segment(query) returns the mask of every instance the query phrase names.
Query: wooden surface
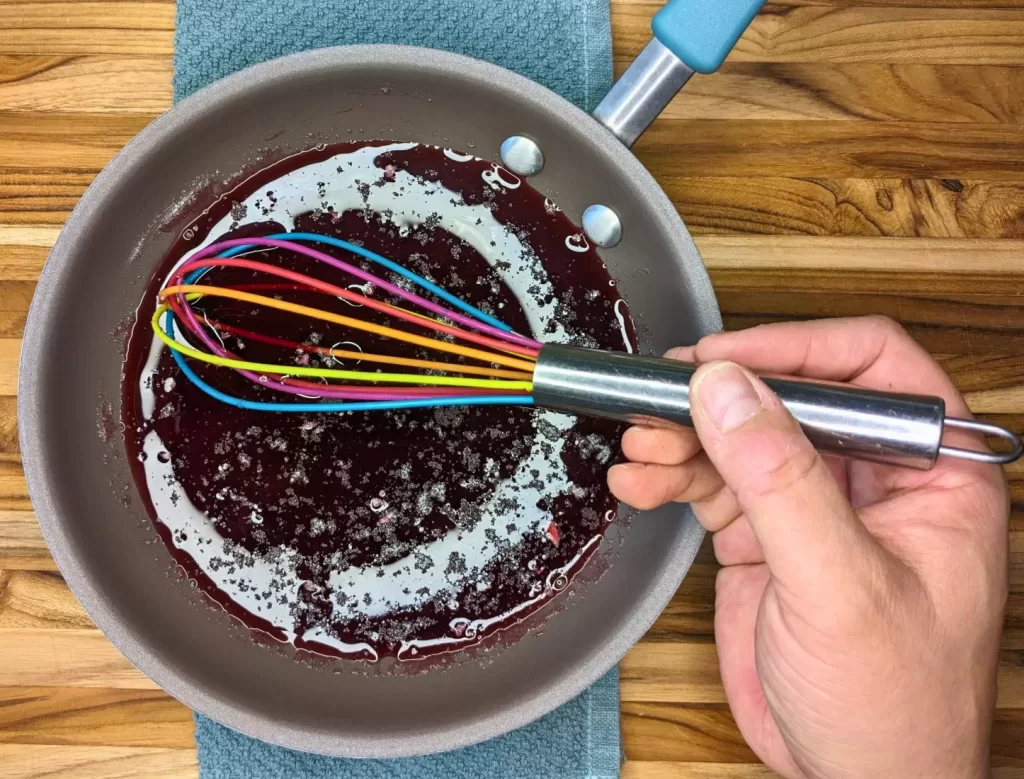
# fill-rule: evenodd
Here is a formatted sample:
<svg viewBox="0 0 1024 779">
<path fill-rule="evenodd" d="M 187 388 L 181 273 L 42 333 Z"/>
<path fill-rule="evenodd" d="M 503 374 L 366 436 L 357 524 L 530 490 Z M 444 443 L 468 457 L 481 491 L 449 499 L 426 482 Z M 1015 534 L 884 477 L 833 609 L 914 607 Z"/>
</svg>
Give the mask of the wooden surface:
<svg viewBox="0 0 1024 779">
<path fill-rule="evenodd" d="M 771 0 L 719 75 L 695 80 L 638 146 L 638 152 L 670 195 L 698 238 L 730 328 L 789 318 L 884 312 L 901 322 L 943 361 L 978 412 L 1022 431 L 1024 422 L 1024 0 Z M 17 360 L 24 319 L 38 273 L 60 226 L 90 180 L 126 141 L 170 104 L 174 2 L 81 2 L 0 0 L 0 774 L 6 777 L 194 777 L 197 773 L 191 714 L 131 667 L 91 624 L 56 571 L 32 515 L 20 466 L 15 415 Z M 664 616 L 622 664 L 622 705 L 627 779 L 741 779 L 767 776 L 737 733 L 719 683 L 712 638 L 714 562 L 705 551 Z M 1013 496 L 1011 595 L 1003 645 L 993 758 L 997 778 L 1024 777 L 1024 468 L 1010 468 Z M 645 44 L 656 2 L 612 0 L 615 53 L 619 69 Z"/>
</svg>

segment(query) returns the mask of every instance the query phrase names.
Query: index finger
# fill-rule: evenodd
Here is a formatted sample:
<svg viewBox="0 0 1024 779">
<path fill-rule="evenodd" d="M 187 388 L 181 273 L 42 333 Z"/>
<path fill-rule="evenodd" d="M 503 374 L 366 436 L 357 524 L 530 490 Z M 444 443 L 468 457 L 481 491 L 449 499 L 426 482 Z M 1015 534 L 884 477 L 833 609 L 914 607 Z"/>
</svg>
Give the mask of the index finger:
<svg viewBox="0 0 1024 779">
<path fill-rule="evenodd" d="M 702 339 L 695 348 L 695 360 L 700 363 L 722 360 L 735 362 L 754 371 L 767 372 L 827 381 L 846 382 L 875 390 L 939 396 L 946 401 L 948 414 L 955 416 L 969 416 L 970 412 L 952 381 L 932 357 L 897 324 L 887 317 L 867 317 L 769 324 L 742 331 L 713 334 Z"/>
</svg>

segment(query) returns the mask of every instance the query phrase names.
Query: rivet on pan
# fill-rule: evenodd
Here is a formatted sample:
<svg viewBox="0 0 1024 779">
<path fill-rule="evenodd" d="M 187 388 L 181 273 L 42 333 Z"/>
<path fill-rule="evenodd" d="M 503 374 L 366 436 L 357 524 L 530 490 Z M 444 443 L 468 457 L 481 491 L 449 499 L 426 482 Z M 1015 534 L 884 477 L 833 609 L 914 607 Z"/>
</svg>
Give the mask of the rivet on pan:
<svg viewBox="0 0 1024 779">
<path fill-rule="evenodd" d="M 584 232 L 591 242 L 602 248 L 610 248 L 615 246 L 622 240 L 622 226 L 620 218 L 610 207 L 600 204 L 596 204 L 588 207 L 583 214 L 582 224 Z"/>
<path fill-rule="evenodd" d="M 511 136 L 502 143 L 500 149 L 501 157 L 505 167 L 517 175 L 526 177 L 536 175 L 543 169 L 545 161 L 543 153 L 537 143 L 530 139 L 522 136 Z"/>
</svg>

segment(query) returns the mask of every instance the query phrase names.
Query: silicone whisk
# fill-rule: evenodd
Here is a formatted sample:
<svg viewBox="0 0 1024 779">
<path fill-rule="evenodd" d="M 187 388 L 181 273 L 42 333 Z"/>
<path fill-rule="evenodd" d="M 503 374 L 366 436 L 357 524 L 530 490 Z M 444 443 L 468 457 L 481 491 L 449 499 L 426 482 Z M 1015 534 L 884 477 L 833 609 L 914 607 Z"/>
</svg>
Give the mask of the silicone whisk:
<svg viewBox="0 0 1024 779">
<path fill-rule="evenodd" d="M 176 269 L 159 293 L 160 302 L 151 320 L 154 333 L 170 349 L 179 369 L 198 389 L 220 401 L 244 409 L 283 412 L 367 411 L 465 405 L 532 405 L 532 374 L 542 345 L 399 264 L 355 244 L 332 237 L 309 233 L 291 233 L 216 242 L 197 251 Z M 418 359 L 297 343 L 199 316 L 192 305 L 203 297 L 225 298 L 290 313 L 415 345 L 437 352 L 442 359 Z M 391 327 L 249 291 L 276 285 L 221 286 L 201 283 L 204 276 L 215 267 L 243 269 L 288 283 L 288 289 L 320 293 L 384 314 L 397 324 Z M 227 350 L 221 333 L 319 356 L 326 362 L 352 360 L 385 368 L 380 371 L 251 362 Z M 287 250 L 342 271 L 371 286 L 359 291 L 330 284 L 308 275 L 237 255 L 261 249 Z M 302 402 L 254 401 L 228 394 L 204 381 L 189 364 L 189 359 L 233 370 L 251 382 L 306 400 Z M 355 254 L 395 274 L 444 303 L 438 303 L 308 245 L 323 244 Z M 372 289 L 402 303 L 388 303 L 365 293 Z"/>
</svg>

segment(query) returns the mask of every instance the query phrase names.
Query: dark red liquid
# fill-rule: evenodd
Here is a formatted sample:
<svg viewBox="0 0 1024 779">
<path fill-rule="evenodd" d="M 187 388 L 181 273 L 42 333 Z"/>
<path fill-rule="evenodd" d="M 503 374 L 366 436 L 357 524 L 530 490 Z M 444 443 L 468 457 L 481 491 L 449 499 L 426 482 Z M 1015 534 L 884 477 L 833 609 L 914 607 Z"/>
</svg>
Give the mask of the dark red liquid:
<svg viewBox="0 0 1024 779">
<path fill-rule="evenodd" d="M 403 642 L 460 636 L 453 622 L 493 619 L 535 599 L 547 573 L 568 565 L 600 534 L 617 505 L 605 486 L 605 472 L 618 449 L 619 425 L 580 418 L 566 434 L 561 459 L 571 485 L 525 507 L 516 500 L 482 510 L 498 484 L 513 477 L 533 447 L 561 434 L 530 409 L 513 407 L 437 409 L 348 414 L 281 414 L 237 409 L 209 398 L 187 380 L 164 350 L 153 387 L 157 405 L 150 421 L 141 413 L 138 381 L 150 347 L 152 302 L 169 269 L 228 213 L 244 217 L 236 204 L 261 191 L 265 222 L 240 226 L 226 238 L 285 231 L 274 221 L 274 180 L 288 172 L 368 144 L 347 144 L 306 152 L 269 167 L 215 203 L 183 233 L 155 276 L 130 341 L 123 406 L 129 448 L 141 494 L 147 495 L 141 442 L 151 430 L 160 436 L 182 491 L 229 543 L 212 564 L 235 575 L 231 586 L 246 588 L 244 556 L 272 557 L 284 549 L 298 553 L 300 580 L 273 581 L 261 598 L 273 603 L 298 587 L 299 599 L 291 611 L 292 625 L 271 624 L 255 610 L 244 609 L 218 588 L 148 507 L 176 559 L 210 596 L 254 628 L 284 639 L 283 627 L 300 636 L 296 643 L 329 654 L 332 649 L 300 638 L 315 627 L 349 643 L 369 643 L 380 656 L 396 654 Z M 557 301 L 557 319 L 577 344 L 622 351 L 624 337 L 613 307 L 621 300 L 596 251 L 574 252 L 565 243 L 580 230 L 525 182 L 514 190 L 490 188 L 482 175 L 494 166 L 481 161 L 455 162 L 436 147 L 421 146 L 378 156 L 379 177 L 360 186 L 384 186 L 398 170 L 441 185 L 467 205 L 482 204 L 537 254 Z M 331 235 L 362 245 L 427 277 L 524 334 L 531 330 L 522 305 L 503 280 L 502 271 L 429 216 L 405 236 L 385 216 L 366 209 L 338 212 L 311 193 L 312 210 L 295 218 L 294 230 Z M 376 616 L 340 614 L 348 593 L 328 580 L 335 571 L 398 564 L 444 567 L 453 587 L 413 608 L 390 608 Z M 196 311 L 214 321 L 301 343 L 327 346 L 354 339 L 364 351 L 444 360 L 445 356 L 253 305 L 208 297 L 196 304 Z M 457 550 L 441 562 L 421 554 L 425 544 L 478 527 L 501 552 L 474 576 Z M 255 384 L 228 370 L 191 363 L 205 381 L 238 397 L 275 402 L 303 401 Z M 250 361 L 318 365 L 324 361 L 249 339 L 222 334 L 227 348 Z M 345 287 L 358 279 L 288 252 L 269 250 L 249 257 L 294 269 Z M 320 294 L 281 292 L 283 299 L 384 323 L 382 316 Z M 514 527 L 504 516 L 523 511 L 550 519 L 555 529 L 544 532 L 545 521 L 516 544 L 503 540 Z M 218 268 L 202 282 L 230 285 L 273 281 L 248 271 Z M 320 245 L 322 251 L 354 263 L 352 255 Z M 551 598 L 566 584 L 541 591 Z M 518 621 L 542 604 L 515 613 Z M 542 491 L 545 474 L 532 475 Z M 380 267 L 361 263 L 369 271 L 381 275 Z"/>
</svg>

